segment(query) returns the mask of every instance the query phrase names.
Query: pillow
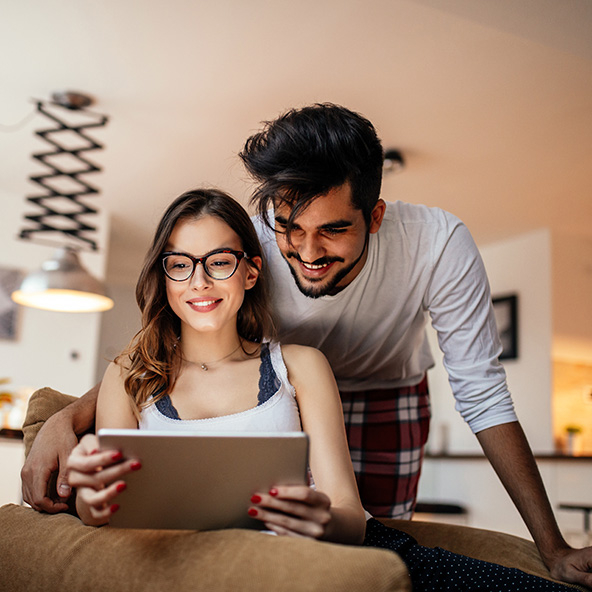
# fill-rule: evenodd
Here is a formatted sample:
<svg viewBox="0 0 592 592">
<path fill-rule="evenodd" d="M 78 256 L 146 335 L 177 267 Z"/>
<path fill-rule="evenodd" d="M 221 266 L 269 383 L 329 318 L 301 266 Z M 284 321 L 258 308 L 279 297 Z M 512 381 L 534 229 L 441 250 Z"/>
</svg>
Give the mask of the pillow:
<svg viewBox="0 0 592 592">
<path fill-rule="evenodd" d="M 387 550 L 333 544 L 301 538 L 277 537 L 250 530 L 196 531 L 142 530 L 84 526 L 77 517 L 65 514 L 50 515 L 39 513 L 32 509 L 13 505 L 0 507 L 0 570 L 3 592 L 79 592 L 83 590 L 106 592 L 121 590 L 128 592 L 192 592 L 229 591 L 260 592 L 265 589 L 280 592 L 299 592 L 303 590 L 327 590 L 338 592 L 410 592 L 411 586 L 405 565 L 398 555 Z"/>
</svg>

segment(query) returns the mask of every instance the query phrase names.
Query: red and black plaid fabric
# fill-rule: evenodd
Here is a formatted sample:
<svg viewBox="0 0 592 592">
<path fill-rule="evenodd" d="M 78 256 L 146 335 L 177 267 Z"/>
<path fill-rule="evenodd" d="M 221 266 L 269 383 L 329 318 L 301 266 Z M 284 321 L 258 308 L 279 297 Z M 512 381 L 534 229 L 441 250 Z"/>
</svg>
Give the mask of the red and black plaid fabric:
<svg viewBox="0 0 592 592">
<path fill-rule="evenodd" d="M 346 429 L 351 456 L 363 506 L 374 516 L 407 519 L 411 517 L 415 504 L 418 484 L 424 452 L 429 430 L 430 410 L 427 378 L 415 386 L 341 393 Z"/>
</svg>

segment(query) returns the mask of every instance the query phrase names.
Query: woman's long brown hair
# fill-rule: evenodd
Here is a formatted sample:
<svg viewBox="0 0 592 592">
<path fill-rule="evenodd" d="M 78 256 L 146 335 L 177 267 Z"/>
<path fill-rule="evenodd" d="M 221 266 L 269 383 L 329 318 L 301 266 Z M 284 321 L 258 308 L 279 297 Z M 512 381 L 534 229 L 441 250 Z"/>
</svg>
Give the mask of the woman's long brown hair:
<svg viewBox="0 0 592 592">
<path fill-rule="evenodd" d="M 134 413 L 138 416 L 141 409 L 172 391 L 180 371 L 182 359 L 180 349 L 177 345 L 180 335 L 180 321 L 168 304 L 161 254 L 165 251 L 171 234 L 176 224 L 181 221 L 198 219 L 205 216 L 214 216 L 224 222 L 238 235 L 249 258 L 245 260 L 248 265 L 255 266 L 251 258 L 257 256 L 263 258 L 262 250 L 253 224 L 243 206 L 223 192 L 213 189 L 196 189 L 185 193 L 176 199 L 166 210 L 157 228 L 153 242 L 148 252 L 136 286 L 136 299 L 142 314 L 142 327 L 125 350 L 115 361 L 124 367 L 127 375 L 124 382 L 125 388 L 133 403 Z M 273 326 L 264 264 L 254 287 L 247 291 L 237 317 L 237 331 L 242 340 L 258 342 L 273 335 Z"/>
</svg>

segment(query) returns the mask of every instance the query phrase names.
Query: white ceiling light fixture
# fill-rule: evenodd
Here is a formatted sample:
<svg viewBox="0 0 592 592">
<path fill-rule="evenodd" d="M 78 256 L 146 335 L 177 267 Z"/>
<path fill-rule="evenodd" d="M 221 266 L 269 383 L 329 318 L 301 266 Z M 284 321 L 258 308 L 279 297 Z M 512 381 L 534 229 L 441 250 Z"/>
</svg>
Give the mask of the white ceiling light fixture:
<svg viewBox="0 0 592 592">
<path fill-rule="evenodd" d="M 85 178 L 87 174 L 97 172 L 101 169 L 88 159 L 86 152 L 103 147 L 88 135 L 88 128 L 103 127 L 107 121 L 106 116 L 84 111 L 94 101 L 91 97 L 75 92 L 66 91 L 52 94 L 52 102 L 37 101 L 37 111 L 52 121 L 53 127 L 35 132 L 51 146 L 50 150 L 32 154 L 48 171 L 28 178 L 44 190 L 41 194 L 27 197 L 27 201 L 35 205 L 37 212 L 25 216 L 29 226 L 20 232 L 20 238 L 27 239 L 39 236 L 58 236 L 53 242 L 59 247 L 52 258 L 46 261 L 39 270 L 28 274 L 17 291 L 11 293 L 12 300 L 22 305 L 50 311 L 71 312 L 101 312 L 111 309 L 114 303 L 105 293 L 102 283 L 91 275 L 81 264 L 78 253 L 83 245 L 88 249 L 97 250 L 97 244 L 93 237 L 98 228 L 89 221 L 89 217 L 98 214 L 96 207 L 91 206 L 87 198 L 99 194 L 98 189 L 88 183 Z M 60 164 L 60 160 L 64 155 L 70 158 L 70 164 L 67 168 Z M 59 190 L 60 186 L 70 188 L 66 190 Z M 77 112 L 71 116 L 66 114 L 73 111 Z"/>
<path fill-rule="evenodd" d="M 23 281 L 19 289 L 12 293 L 11 298 L 19 304 L 44 310 L 64 312 L 101 312 L 111 309 L 115 303 L 106 295 L 101 283 L 96 279 L 82 266 L 76 250 L 70 247 L 59 247 L 52 258 L 43 263 L 41 269 L 27 275 Z"/>
<path fill-rule="evenodd" d="M 404 158 L 400 150 L 396 149 L 387 149 L 384 154 L 383 169 L 383 173 L 388 174 L 397 173 L 403 170 L 405 166 Z"/>
</svg>

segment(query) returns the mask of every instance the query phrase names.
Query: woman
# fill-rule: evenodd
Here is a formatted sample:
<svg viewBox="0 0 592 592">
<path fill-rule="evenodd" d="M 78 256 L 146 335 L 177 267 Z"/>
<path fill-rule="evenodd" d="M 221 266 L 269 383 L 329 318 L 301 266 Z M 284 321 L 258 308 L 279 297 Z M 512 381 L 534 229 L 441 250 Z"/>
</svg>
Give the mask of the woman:
<svg viewBox="0 0 592 592">
<path fill-rule="evenodd" d="M 197 190 L 184 193 L 167 209 L 159 225 L 135 290 L 142 315 L 142 328 L 125 352 L 108 367 L 99 391 L 96 420 L 97 427 L 121 428 L 238 431 L 306 431 L 310 441 L 310 467 L 316 486 L 280 486 L 253 495 L 248 513 L 277 534 L 309 537 L 337 542 L 382 547 L 397 551 L 407 564 L 415 590 L 566 590 L 570 588 L 510 569 L 456 555 L 445 550 L 421 547 L 411 536 L 370 519 L 366 523 L 349 457 L 338 390 L 325 357 L 315 349 L 266 341 L 272 330 L 261 249 L 254 228 L 242 206 L 225 194 L 214 190 Z M 136 459 L 123 459 L 118 451 L 99 451 L 95 435 L 85 436 L 71 454 L 68 464 L 70 484 L 77 488 L 77 511 L 85 524 L 104 525 L 118 508 L 117 496 L 126 486 L 123 476 L 142 467 Z"/>
</svg>

